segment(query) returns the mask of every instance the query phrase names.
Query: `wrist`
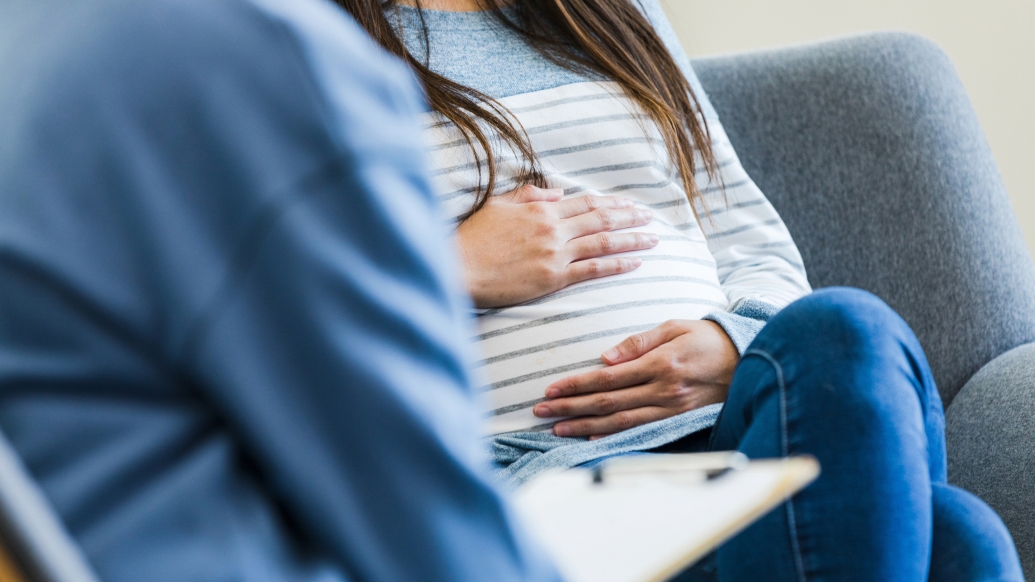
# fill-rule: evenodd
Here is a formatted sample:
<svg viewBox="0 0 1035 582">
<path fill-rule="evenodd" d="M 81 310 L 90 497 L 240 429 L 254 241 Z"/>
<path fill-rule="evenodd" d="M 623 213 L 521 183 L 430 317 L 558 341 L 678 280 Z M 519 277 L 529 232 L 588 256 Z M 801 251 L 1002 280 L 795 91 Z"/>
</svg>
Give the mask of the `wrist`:
<svg viewBox="0 0 1035 582">
<path fill-rule="evenodd" d="M 469 296 L 473 305 L 477 308 L 482 309 L 493 307 L 493 305 L 489 305 L 487 299 L 485 292 L 486 287 L 483 281 L 480 280 L 462 257 L 460 268 L 463 285 Z"/>
<path fill-rule="evenodd" d="M 716 336 L 717 347 L 716 351 L 720 362 L 719 367 L 724 372 L 722 382 L 727 385 L 732 381 L 732 377 L 736 367 L 741 357 L 742 352 L 731 337 L 725 328 L 717 322 L 710 320 L 702 321 L 709 326 Z"/>
<path fill-rule="evenodd" d="M 707 315 L 702 319 L 720 327 L 727 338 L 731 340 L 739 355 L 743 354 L 765 324 L 765 320 L 760 320 L 733 313 L 722 311 L 717 311 Z"/>
<path fill-rule="evenodd" d="M 462 283 L 468 294 L 474 307 L 481 309 L 487 309 L 504 306 L 504 302 L 499 297 L 493 294 L 493 287 L 490 281 L 481 275 L 484 271 L 472 268 L 463 253 L 461 253 L 460 268 Z"/>
</svg>

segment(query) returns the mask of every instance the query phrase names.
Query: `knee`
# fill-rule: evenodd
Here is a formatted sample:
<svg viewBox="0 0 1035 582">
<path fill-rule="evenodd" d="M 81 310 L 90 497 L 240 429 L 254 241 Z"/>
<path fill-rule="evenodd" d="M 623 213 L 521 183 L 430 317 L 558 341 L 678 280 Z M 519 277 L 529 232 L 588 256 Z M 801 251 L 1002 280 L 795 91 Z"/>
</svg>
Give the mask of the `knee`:
<svg viewBox="0 0 1035 582">
<path fill-rule="evenodd" d="M 775 316 L 768 327 L 788 341 L 792 341 L 798 345 L 808 345 L 828 351 L 838 351 L 848 356 L 866 354 L 887 346 L 897 346 L 915 341 L 912 331 L 902 318 L 877 296 L 860 289 L 837 287 L 819 290 L 793 303 Z"/>
<path fill-rule="evenodd" d="M 816 292 L 790 305 L 774 317 L 758 336 L 758 346 L 796 369 L 787 370 L 788 374 L 813 381 L 796 383 L 801 389 L 818 391 L 813 396 L 817 406 L 826 406 L 829 413 L 835 407 L 847 415 L 866 415 L 868 410 L 878 417 L 888 418 L 889 409 L 912 409 L 920 395 L 921 407 L 929 399 L 933 383 L 921 348 L 910 328 L 901 317 L 878 297 L 862 290 L 847 288 L 828 288 Z"/>
</svg>

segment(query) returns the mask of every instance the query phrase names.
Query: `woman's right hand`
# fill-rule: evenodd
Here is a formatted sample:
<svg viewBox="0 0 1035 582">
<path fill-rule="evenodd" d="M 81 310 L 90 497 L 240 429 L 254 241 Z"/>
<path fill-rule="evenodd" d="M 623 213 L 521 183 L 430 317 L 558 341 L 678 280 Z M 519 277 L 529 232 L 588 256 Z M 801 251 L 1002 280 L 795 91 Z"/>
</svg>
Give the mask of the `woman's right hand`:
<svg viewBox="0 0 1035 582">
<path fill-rule="evenodd" d="M 582 281 L 632 271 L 643 262 L 635 257 L 605 258 L 609 255 L 652 248 L 658 244 L 658 236 L 651 233 L 615 233 L 611 231 L 646 225 L 653 219 L 650 210 L 634 208 L 632 200 L 617 197 L 584 196 L 563 200 L 563 191 L 523 186 L 507 194 L 492 197 L 485 206 L 458 227 L 456 232 L 466 285 L 477 307 L 486 308 L 514 305 L 540 297 Z"/>
</svg>

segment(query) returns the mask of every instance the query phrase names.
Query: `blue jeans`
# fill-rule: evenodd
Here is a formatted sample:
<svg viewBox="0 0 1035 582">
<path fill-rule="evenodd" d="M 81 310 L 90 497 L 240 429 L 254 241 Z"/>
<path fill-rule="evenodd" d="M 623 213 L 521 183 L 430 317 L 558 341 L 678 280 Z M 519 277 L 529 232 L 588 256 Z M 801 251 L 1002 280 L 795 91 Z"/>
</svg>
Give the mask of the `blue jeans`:
<svg viewBox="0 0 1035 582">
<path fill-rule="evenodd" d="M 737 369 L 724 410 L 705 447 L 715 450 L 739 450 L 753 459 L 811 453 L 821 462 L 822 475 L 811 485 L 676 579 L 681 581 L 716 580 L 724 582 L 757 581 L 930 581 L 1024 580 L 1011 536 L 995 512 L 975 496 L 947 484 L 943 407 L 921 346 L 906 323 L 874 295 L 844 288 L 821 290 L 792 304 L 772 319 L 749 347 Z"/>
</svg>

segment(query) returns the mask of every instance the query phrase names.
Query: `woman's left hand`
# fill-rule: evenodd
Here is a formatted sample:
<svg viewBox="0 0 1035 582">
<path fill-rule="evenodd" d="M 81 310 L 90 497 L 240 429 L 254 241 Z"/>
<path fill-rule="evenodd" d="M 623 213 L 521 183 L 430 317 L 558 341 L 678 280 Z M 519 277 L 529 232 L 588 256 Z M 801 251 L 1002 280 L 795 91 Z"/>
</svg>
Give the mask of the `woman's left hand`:
<svg viewBox="0 0 1035 582">
<path fill-rule="evenodd" d="M 739 352 L 721 326 L 711 321 L 672 320 L 648 331 L 633 335 L 602 355 L 606 368 L 559 380 L 548 387 L 545 395 L 549 400 L 535 406 L 533 413 L 539 417 L 579 417 L 560 422 L 553 427 L 554 434 L 560 436 L 600 438 L 620 431 L 673 416 L 708 405 L 725 401 L 734 370 L 739 360 Z"/>
</svg>

